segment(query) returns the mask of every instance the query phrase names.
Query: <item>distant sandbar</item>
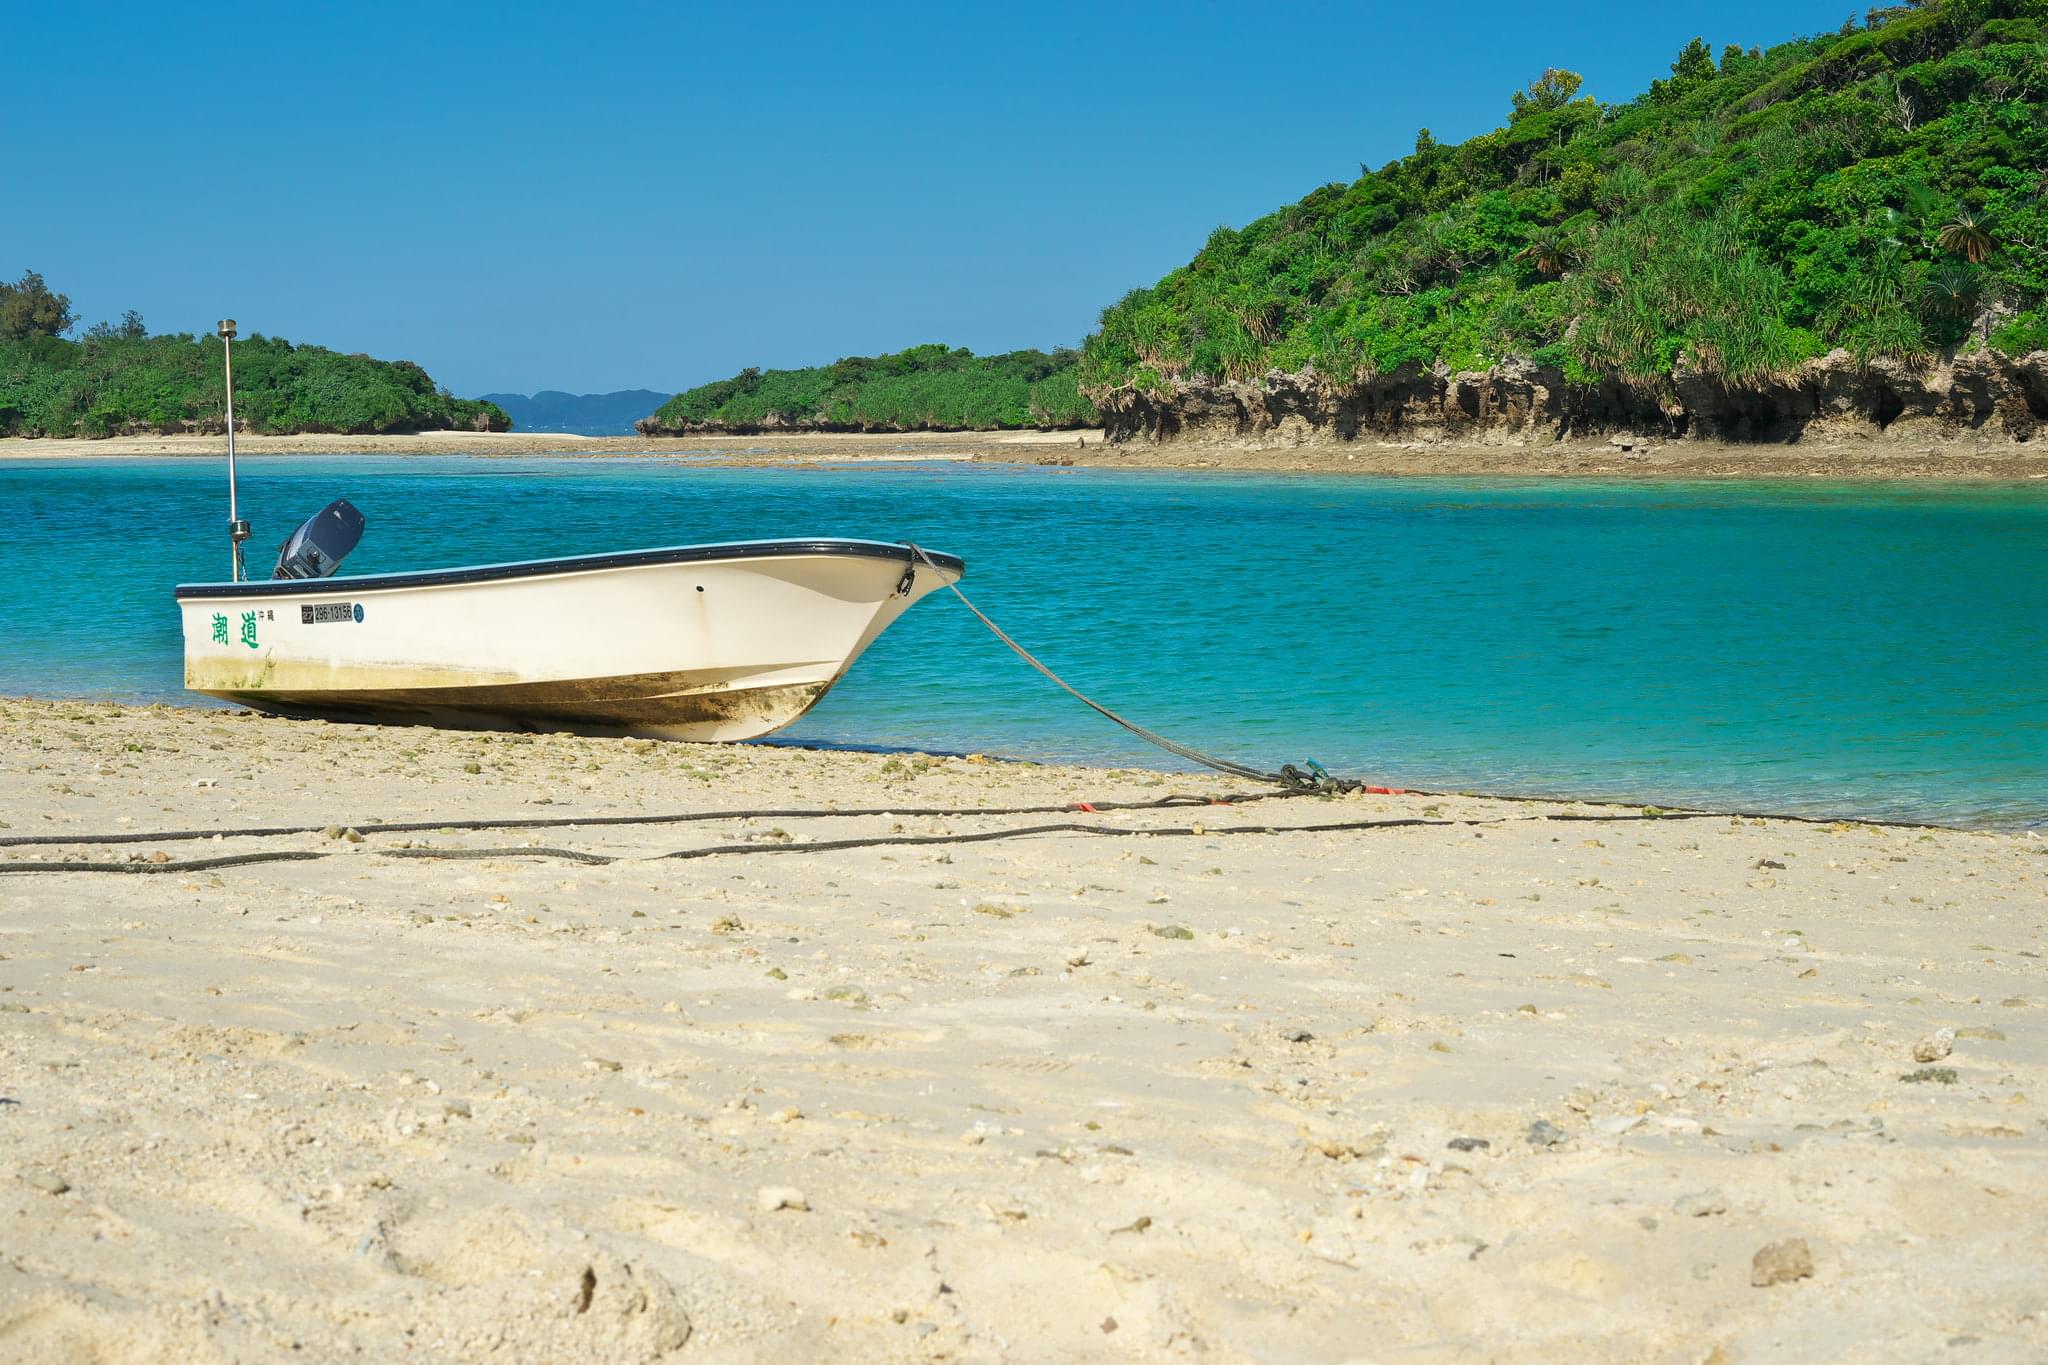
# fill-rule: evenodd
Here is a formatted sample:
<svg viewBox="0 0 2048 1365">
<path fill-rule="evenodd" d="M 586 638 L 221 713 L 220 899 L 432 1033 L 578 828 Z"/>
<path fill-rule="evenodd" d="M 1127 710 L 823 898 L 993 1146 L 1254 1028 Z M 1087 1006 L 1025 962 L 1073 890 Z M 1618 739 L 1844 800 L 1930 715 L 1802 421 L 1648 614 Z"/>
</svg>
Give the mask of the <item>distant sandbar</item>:
<svg viewBox="0 0 2048 1365">
<path fill-rule="evenodd" d="M 1353 441 L 1295 445 L 1245 442 L 1106 443 L 1100 431 L 1026 431 L 594 438 L 562 433 L 435 432 L 389 435 L 241 435 L 236 446 L 242 455 L 451 455 L 677 459 L 710 465 L 768 465 L 949 460 L 1163 469 L 1411 476 L 1588 477 L 1611 479 L 1776 479 L 2017 481 L 2048 478 L 2048 447 L 1958 440 L 1768 444 L 1644 440 L 1622 445 L 1612 438 L 1506 444 Z M 0 459 L 131 457 L 217 457 L 225 451 L 221 436 L 178 434 L 107 438 L 0 439 Z"/>
</svg>

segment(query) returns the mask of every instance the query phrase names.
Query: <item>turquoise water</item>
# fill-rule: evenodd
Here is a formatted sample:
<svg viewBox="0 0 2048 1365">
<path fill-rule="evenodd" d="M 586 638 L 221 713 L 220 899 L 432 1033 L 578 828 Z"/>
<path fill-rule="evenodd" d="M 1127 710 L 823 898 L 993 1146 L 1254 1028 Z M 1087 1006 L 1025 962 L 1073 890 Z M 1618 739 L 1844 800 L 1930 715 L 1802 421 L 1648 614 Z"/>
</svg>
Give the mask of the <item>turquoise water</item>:
<svg viewBox="0 0 2048 1365">
<path fill-rule="evenodd" d="M 370 530 L 346 570 L 368 572 L 727 539 L 811 535 L 911 538 L 969 560 L 967 588 L 985 610 L 1083 690 L 1182 741 L 1264 765 L 1309 758 L 1376 782 L 2008 826 L 2048 821 L 2048 485 L 1658 484 L 1241 476 L 947 464 L 719 470 L 663 460 L 246 459 L 242 488 L 255 566 L 294 524 L 337 495 L 364 509 Z M 218 460 L 0 463 L 0 693 L 180 701 L 181 647 L 170 585 L 226 576 L 224 472 Z M 931 597 L 903 619 L 786 739 L 1173 766 L 1029 672 L 948 597 Z"/>
</svg>

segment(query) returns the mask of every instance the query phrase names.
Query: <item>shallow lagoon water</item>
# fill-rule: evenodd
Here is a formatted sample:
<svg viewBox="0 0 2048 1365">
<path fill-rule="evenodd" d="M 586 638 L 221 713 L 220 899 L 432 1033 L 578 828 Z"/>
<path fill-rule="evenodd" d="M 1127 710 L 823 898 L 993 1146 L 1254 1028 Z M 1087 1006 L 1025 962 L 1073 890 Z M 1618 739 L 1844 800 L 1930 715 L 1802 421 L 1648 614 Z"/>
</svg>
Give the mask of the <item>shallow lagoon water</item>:
<svg viewBox="0 0 2048 1365">
<path fill-rule="evenodd" d="M 2005 485 L 1389 480 L 939 463 L 736 468 L 653 460 L 267 457 L 243 460 L 243 510 L 257 527 L 250 563 L 267 571 L 276 541 L 333 496 L 349 496 L 370 523 L 346 574 L 732 539 L 809 535 L 912 539 L 968 558 L 967 590 L 985 610 L 1083 691 L 1184 742 L 1266 766 L 1315 758 L 1333 771 L 1403 785 L 2010 826 L 2048 821 L 2048 484 Z M 0 463 L 0 693 L 185 702 L 173 583 L 225 578 L 225 478 L 219 460 L 110 460 Z M 897 624 L 785 739 L 1175 767 L 1036 676 L 947 597 L 935 596 Z"/>
</svg>

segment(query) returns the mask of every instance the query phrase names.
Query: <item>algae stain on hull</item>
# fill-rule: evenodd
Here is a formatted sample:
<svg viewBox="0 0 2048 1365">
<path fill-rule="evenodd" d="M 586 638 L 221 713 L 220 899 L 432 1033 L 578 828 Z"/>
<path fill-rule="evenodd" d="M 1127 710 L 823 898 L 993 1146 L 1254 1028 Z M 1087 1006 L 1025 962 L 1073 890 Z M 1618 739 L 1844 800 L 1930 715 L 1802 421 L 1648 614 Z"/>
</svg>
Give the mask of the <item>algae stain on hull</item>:
<svg viewBox="0 0 2048 1365">
<path fill-rule="evenodd" d="M 207 694 L 266 692 L 369 692 L 460 689 L 518 683 L 516 672 L 376 663 L 349 665 L 317 660 L 280 659 L 267 654 L 253 670 L 240 658 L 207 656 L 187 657 L 185 687 Z"/>
<path fill-rule="evenodd" d="M 739 688 L 713 671 L 530 682 L 454 670 L 338 668 L 301 664 L 288 670 L 307 686 L 282 685 L 266 670 L 254 676 L 223 670 L 202 670 L 203 682 L 188 674 L 188 687 L 209 696 L 278 715 L 343 721 L 526 731 L 559 731 L 724 742 L 756 738 L 791 724 L 817 703 L 837 680 Z"/>
</svg>

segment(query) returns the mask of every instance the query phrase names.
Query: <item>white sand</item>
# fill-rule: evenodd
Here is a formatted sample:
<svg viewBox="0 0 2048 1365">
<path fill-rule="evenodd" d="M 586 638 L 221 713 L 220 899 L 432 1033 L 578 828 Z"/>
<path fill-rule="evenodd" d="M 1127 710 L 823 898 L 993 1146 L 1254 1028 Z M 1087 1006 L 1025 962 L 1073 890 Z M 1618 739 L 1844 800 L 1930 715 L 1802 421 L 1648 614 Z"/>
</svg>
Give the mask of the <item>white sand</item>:
<svg viewBox="0 0 2048 1365">
<path fill-rule="evenodd" d="M 1683 440 L 1625 452 L 1604 438 L 1512 444 L 1359 441 L 1297 445 L 1225 441 L 1105 444 L 1101 430 L 942 433 L 704 435 L 668 438 L 571 436 L 543 433 L 436 432 L 389 436 L 238 436 L 238 452 L 251 455 L 312 454 L 540 456 L 677 460 L 696 465 L 793 465 L 959 459 L 1004 463 L 1073 464 L 1133 469 L 1310 472 L 1326 475 L 1577 478 L 1614 480 L 1789 479 L 2020 482 L 2048 479 L 2048 462 L 2035 445 L 1981 442 L 1967 435 L 1948 441 L 1814 441 L 1775 445 Z M 146 456 L 222 459 L 225 441 L 219 436 L 172 435 L 87 439 L 0 439 L 0 460 Z"/>
<path fill-rule="evenodd" d="M 1077 438 L 1086 437 L 1088 447 L 1101 446 L 1101 432 L 1025 431 L 1010 432 L 721 436 L 662 438 L 627 436 L 594 437 L 559 433 L 440 431 L 405 435 L 237 434 L 238 455 L 320 454 L 533 456 L 538 455 L 683 457 L 709 450 L 759 461 L 792 457 L 873 458 L 906 452 L 975 454 L 1013 452 L 1010 458 L 1031 458 L 1030 449 L 1045 446 L 1078 449 Z M 0 438 L 0 460 L 172 456 L 225 460 L 225 436 L 173 434 L 103 438 Z"/>
<path fill-rule="evenodd" d="M 204 712 L 0 702 L 0 837 L 334 822 L 367 834 L 6 850 L 0 857 L 195 857 L 280 848 L 332 856 L 211 872 L 0 875 L 0 1358 L 11 1360 L 1209 1360 L 2025 1360 L 2048 1356 L 2047 861 L 2038 837 L 1710 819 L 1554 820 L 1564 807 L 1378 795 L 1132 814 L 768 819 L 395 836 L 370 822 L 778 807 L 1010 805 L 1232 789 L 1209 779 L 868 755 L 331 727 Z M 984 830 L 1050 820 L 1130 833 L 643 862 L 673 848 Z M 622 856 L 604 867 L 512 855 L 467 861 L 388 857 L 406 839 L 449 850 L 539 844 Z M 1752 1286 L 1758 1249 L 1794 1237 L 1810 1250 L 1810 1277 Z M 1393 818 L 1423 826 L 1271 836 L 1233 829 Z"/>
</svg>

